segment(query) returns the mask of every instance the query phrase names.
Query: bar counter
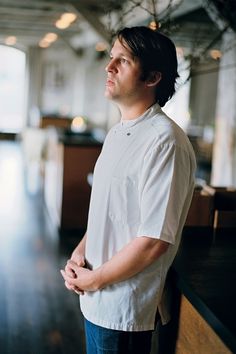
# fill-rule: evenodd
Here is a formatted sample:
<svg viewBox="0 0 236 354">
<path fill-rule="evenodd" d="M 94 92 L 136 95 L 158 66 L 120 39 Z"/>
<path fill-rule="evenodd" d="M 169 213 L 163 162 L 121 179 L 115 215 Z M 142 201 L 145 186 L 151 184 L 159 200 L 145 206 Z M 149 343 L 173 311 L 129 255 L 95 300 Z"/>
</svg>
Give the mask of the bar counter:
<svg viewBox="0 0 236 354">
<path fill-rule="evenodd" d="M 90 133 L 86 134 L 87 133 L 76 134 L 68 132 L 66 134 L 65 131 L 62 135 L 62 133 L 58 135 L 59 137 L 59 141 L 63 143 L 66 146 L 97 146 L 101 147 L 102 146 L 102 142 L 98 140 L 91 134 Z"/>
<path fill-rule="evenodd" d="M 236 353 L 236 245 L 236 230 L 225 230 L 215 234 L 210 230 L 203 232 L 195 228 L 193 233 L 190 229 L 184 231 L 179 251 L 173 264 L 171 274 L 174 280 L 174 284 L 181 294 L 180 298 L 185 298 L 184 304 L 188 303 L 192 308 L 190 312 L 181 312 L 181 300 L 179 309 L 178 320 L 179 334 L 177 334 L 177 349 L 176 353 L 186 353 L 190 350 L 191 354 L 195 353 L 192 349 L 181 348 L 178 352 L 178 345 L 183 346 L 190 345 L 187 338 L 182 337 L 193 335 L 197 337 L 196 344 L 196 353 L 207 353 L 211 354 Z M 205 324 L 198 324 L 194 330 L 190 328 L 194 321 L 194 311 L 199 317 L 197 321 L 201 318 L 209 329 L 214 333 L 213 345 L 219 339 L 223 346 L 217 350 L 213 349 L 200 349 L 201 345 L 206 347 L 211 340 L 211 334 L 207 333 L 208 329 L 205 328 Z M 186 343 L 179 344 L 178 341 L 181 337 Z M 183 330 L 185 333 L 180 333 L 184 325 L 189 327 Z M 187 334 L 191 332 L 195 331 L 195 334 Z M 206 334 L 205 343 L 202 343 Z M 193 340 L 193 338 L 189 338 L 189 342 Z"/>
<path fill-rule="evenodd" d="M 58 228 L 62 235 L 72 231 L 77 234 L 82 235 L 86 229 L 91 187 L 88 182 L 88 177 L 93 171 L 97 159 L 102 149 L 102 142 L 98 141 L 95 137 L 88 133 L 76 134 L 57 131 L 56 135 L 56 139 L 51 139 L 48 149 L 47 158 L 45 162 L 44 193 L 45 202 L 50 216 L 54 225 Z"/>
</svg>

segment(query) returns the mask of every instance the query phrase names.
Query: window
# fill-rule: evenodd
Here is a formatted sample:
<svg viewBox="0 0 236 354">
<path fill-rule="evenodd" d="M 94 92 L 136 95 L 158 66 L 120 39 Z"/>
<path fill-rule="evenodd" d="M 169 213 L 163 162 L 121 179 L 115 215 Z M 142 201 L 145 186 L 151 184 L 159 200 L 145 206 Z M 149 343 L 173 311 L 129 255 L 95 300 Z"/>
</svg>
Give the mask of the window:
<svg viewBox="0 0 236 354">
<path fill-rule="evenodd" d="M 18 133 L 22 131 L 25 123 L 24 110 L 25 91 L 24 87 L 25 81 L 25 53 L 17 49 L 5 46 L 0 45 L 0 132 Z"/>
</svg>

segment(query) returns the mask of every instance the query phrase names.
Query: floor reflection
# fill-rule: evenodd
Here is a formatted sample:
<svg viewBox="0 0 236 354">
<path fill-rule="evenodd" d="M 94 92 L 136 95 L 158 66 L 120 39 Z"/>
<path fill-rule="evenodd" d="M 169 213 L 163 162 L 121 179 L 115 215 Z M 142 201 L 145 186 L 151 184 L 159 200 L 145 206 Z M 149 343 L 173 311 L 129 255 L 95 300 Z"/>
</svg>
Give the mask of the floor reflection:
<svg viewBox="0 0 236 354">
<path fill-rule="evenodd" d="M 59 270 L 65 263 L 74 245 L 70 240 L 60 242 L 57 230 L 53 229 L 44 206 L 42 192 L 40 188 L 32 195 L 26 187 L 25 174 L 20 143 L 0 141 L 0 290 L 0 354 L 40 354 L 63 353 L 67 354 L 84 353 L 83 324 L 78 304 L 78 296 L 67 291 L 64 287 Z"/>
</svg>

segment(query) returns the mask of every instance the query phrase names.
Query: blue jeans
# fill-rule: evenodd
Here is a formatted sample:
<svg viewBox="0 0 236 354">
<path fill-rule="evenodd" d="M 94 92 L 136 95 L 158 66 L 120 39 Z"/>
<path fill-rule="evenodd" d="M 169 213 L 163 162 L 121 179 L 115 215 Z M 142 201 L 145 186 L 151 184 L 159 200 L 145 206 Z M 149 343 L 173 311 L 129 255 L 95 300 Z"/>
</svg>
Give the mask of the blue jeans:
<svg viewBox="0 0 236 354">
<path fill-rule="evenodd" d="M 85 326 L 86 342 L 87 354 L 150 354 L 151 348 L 152 331 L 132 332 L 128 332 L 116 330 L 109 329 L 98 326 L 90 322 L 85 319 Z"/>
</svg>

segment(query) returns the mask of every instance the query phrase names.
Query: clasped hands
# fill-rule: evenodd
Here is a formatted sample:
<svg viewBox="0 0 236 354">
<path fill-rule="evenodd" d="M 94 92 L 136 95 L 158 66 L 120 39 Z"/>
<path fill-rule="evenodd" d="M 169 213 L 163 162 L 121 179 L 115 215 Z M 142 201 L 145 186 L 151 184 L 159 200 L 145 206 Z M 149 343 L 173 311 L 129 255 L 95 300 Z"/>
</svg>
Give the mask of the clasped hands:
<svg viewBox="0 0 236 354">
<path fill-rule="evenodd" d="M 86 268 L 85 267 L 85 262 L 84 258 L 80 258 L 79 260 L 73 259 L 73 257 L 69 260 L 68 260 L 64 270 L 60 271 L 65 281 L 65 285 L 68 290 L 71 290 L 75 292 L 80 295 L 84 295 L 84 292 L 95 291 L 99 288 L 97 284 L 98 273 L 94 270 L 90 270 Z"/>
</svg>

